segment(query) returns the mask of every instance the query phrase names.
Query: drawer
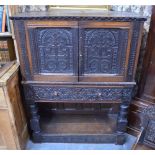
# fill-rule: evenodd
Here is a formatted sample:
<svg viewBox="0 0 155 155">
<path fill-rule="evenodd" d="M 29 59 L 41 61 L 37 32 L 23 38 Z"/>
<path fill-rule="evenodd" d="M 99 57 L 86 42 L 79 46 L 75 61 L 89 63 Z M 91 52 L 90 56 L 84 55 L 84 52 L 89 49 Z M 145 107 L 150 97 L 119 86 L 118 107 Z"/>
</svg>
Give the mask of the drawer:
<svg viewBox="0 0 155 155">
<path fill-rule="evenodd" d="M 130 95 L 131 95 L 131 88 L 115 87 L 98 87 L 82 86 L 84 87 L 78 86 L 35 86 L 37 85 L 30 87 L 26 86 L 24 87 L 25 89 L 26 98 L 29 99 L 33 96 L 33 99 L 36 101 L 65 101 L 70 101 L 74 102 L 78 101 L 82 102 L 96 102 L 94 101 L 100 102 L 98 101 L 105 102 L 110 101 L 121 102 L 123 94 Z M 31 88 L 31 92 L 30 90 Z"/>
</svg>

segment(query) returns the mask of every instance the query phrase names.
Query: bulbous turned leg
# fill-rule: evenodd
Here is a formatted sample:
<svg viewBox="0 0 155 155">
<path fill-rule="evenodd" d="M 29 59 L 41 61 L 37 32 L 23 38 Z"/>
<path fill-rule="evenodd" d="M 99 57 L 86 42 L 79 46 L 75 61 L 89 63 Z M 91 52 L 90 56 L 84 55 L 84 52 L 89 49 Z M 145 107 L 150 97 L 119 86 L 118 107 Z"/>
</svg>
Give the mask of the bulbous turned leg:
<svg viewBox="0 0 155 155">
<path fill-rule="evenodd" d="M 121 145 L 125 143 L 126 139 L 126 134 L 125 134 L 127 127 L 128 120 L 127 119 L 129 105 L 130 105 L 132 97 L 133 86 L 126 88 L 123 89 L 122 94 L 122 104 L 121 102 L 120 106 L 117 122 L 117 129 L 116 133 L 117 135 L 116 144 L 120 144 Z"/>
<path fill-rule="evenodd" d="M 127 119 L 128 109 L 129 105 L 127 104 L 122 104 L 120 107 L 120 109 L 117 122 L 117 137 L 116 144 L 120 144 L 120 145 L 125 143 L 126 138 L 125 135 L 127 124 L 128 123 Z"/>
<path fill-rule="evenodd" d="M 38 113 L 38 109 L 36 103 L 32 100 L 27 100 L 26 103 L 27 101 L 28 110 L 29 108 L 30 123 L 30 127 L 32 131 L 32 137 L 34 142 L 41 142 L 41 136 L 40 121 L 40 117 Z"/>
</svg>

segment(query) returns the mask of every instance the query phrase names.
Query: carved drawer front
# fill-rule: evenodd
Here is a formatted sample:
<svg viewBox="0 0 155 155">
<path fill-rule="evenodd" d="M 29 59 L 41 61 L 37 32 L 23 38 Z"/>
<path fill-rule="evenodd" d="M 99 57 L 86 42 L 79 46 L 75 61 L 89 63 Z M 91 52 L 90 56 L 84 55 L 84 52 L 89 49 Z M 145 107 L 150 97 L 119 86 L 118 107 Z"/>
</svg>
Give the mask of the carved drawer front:
<svg viewBox="0 0 155 155">
<path fill-rule="evenodd" d="M 128 63 L 128 59 L 131 37 L 131 24 L 126 22 L 122 23 L 114 22 L 115 23 L 101 22 L 81 22 L 80 37 L 81 38 L 80 45 L 80 67 L 81 75 L 80 80 L 83 81 L 107 81 L 105 80 L 121 81 L 125 80 L 126 76 L 127 69 Z"/>
<path fill-rule="evenodd" d="M 53 101 L 73 101 L 71 102 L 78 101 L 86 101 L 84 102 L 95 101 L 93 102 L 102 101 L 102 102 L 111 101 L 120 102 L 124 93 L 127 97 L 127 95 L 131 95 L 131 88 L 124 88 L 120 87 L 116 88 L 108 87 L 103 88 L 101 87 L 83 87 L 63 86 L 34 86 L 31 88 L 28 87 L 28 86 L 24 86 L 25 90 L 26 98 L 29 99 L 33 99 L 37 101 L 44 101 L 48 100 Z"/>
<path fill-rule="evenodd" d="M 28 53 L 29 52 L 28 56 L 32 67 L 31 69 L 32 77 L 34 80 L 67 81 L 77 81 L 77 76 L 76 78 L 78 67 L 77 69 L 78 65 L 77 54 L 78 54 L 77 47 L 78 40 L 77 22 L 71 21 L 70 22 L 64 21 L 38 21 L 35 23 L 32 21 L 28 21 L 26 30 L 27 32 L 27 38 L 29 49 Z"/>
</svg>

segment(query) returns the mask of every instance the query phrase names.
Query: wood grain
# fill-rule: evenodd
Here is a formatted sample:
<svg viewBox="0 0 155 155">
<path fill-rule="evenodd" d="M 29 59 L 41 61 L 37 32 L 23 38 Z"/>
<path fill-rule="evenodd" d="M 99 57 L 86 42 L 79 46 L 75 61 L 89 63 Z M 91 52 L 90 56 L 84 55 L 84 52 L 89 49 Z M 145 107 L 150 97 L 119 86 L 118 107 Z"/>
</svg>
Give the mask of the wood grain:
<svg viewBox="0 0 155 155">
<path fill-rule="evenodd" d="M 5 72 L 2 77 L 1 75 L 0 82 L 0 130 L 0 149 L 22 149 L 24 148 L 28 137 L 27 124 L 25 117 L 25 116 L 22 105 L 22 99 L 20 95 L 18 73 L 19 64 L 15 63 L 14 63 L 10 66 L 9 70 L 7 67 Z"/>
</svg>

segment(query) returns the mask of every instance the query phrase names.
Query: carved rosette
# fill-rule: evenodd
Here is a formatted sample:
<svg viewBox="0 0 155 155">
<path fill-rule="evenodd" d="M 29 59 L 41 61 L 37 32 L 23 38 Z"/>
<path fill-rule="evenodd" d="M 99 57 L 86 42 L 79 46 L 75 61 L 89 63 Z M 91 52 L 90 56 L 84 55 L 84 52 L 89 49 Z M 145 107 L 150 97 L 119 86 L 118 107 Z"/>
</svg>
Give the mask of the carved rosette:
<svg viewBox="0 0 155 155">
<path fill-rule="evenodd" d="M 110 22 L 115 21 L 115 22 L 117 21 L 121 22 L 142 21 L 146 21 L 146 20 L 145 16 L 144 18 L 140 17 L 142 18 L 132 17 L 98 17 L 92 16 L 94 17 L 89 16 L 85 17 L 77 16 L 36 16 L 38 17 L 33 16 L 29 17 L 19 16 L 16 17 L 15 15 L 14 17 L 10 17 L 10 19 L 17 20 L 44 20 L 42 19 L 51 20 L 49 19 L 54 20 L 80 20 L 78 21 L 82 20 L 80 21 L 87 20 L 103 21 L 110 21 L 108 22 L 112 21 Z"/>
</svg>

